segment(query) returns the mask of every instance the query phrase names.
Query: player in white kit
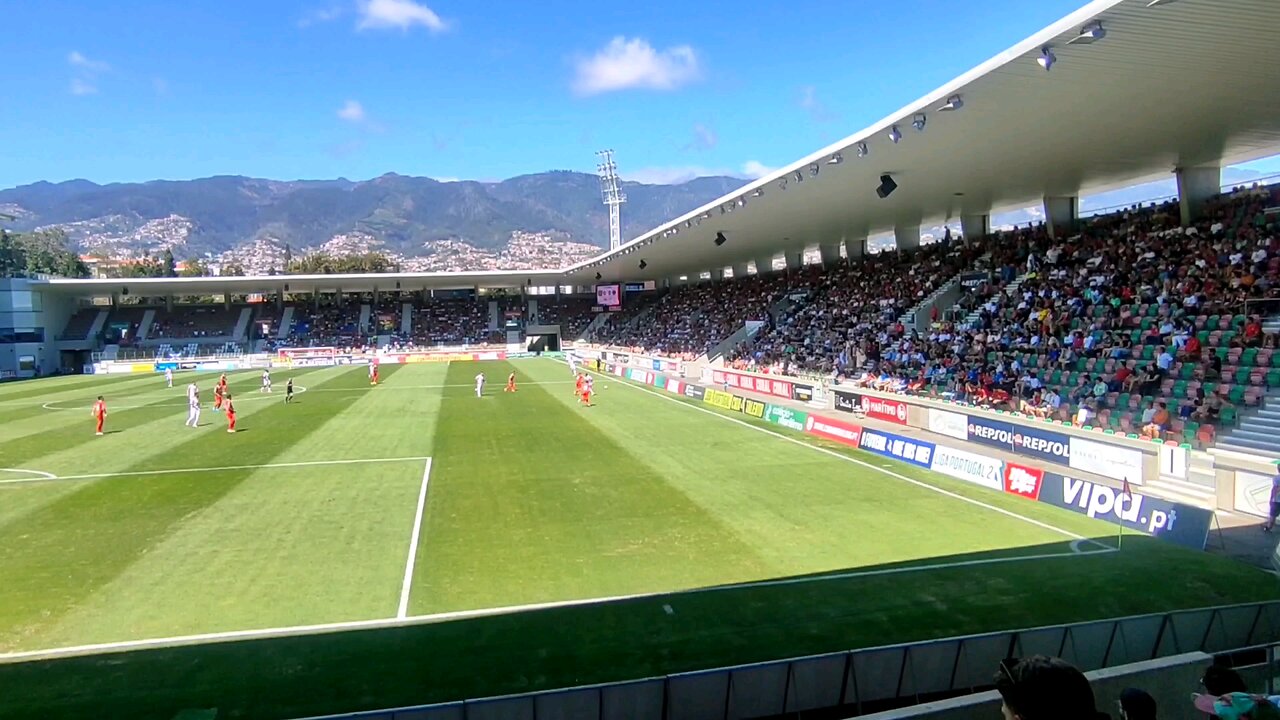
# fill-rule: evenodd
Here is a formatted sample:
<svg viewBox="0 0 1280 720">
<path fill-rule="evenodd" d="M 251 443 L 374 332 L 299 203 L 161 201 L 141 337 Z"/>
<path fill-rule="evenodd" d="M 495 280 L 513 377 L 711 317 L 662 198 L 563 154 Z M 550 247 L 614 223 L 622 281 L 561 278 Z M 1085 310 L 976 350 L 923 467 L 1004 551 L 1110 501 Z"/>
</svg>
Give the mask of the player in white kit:
<svg viewBox="0 0 1280 720">
<path fill-rule="evenodd" d="M 195 382 L 193 382 L 187 386 L 187 393 L 189 409 L 188 418 L 185 424 L 190 427 L 198 427 L 201 409 L 200 405 L 198 388 Z"/>
<path fill-rule="evenodd" d="M 264 370 L 262 376 L 262 386 L 259 392 L 272 393 L 271 380 L 269 370 Z"/>
<path fill-rule="evenodd" d="M 476 394 L 476 397 L 482 397 L 485 381 L 485 377 L 483 373 L 480 373 L 475 376 L 476 386 L 475 390 Z"/>
<path fill-rule="evenodd" d="M 575 358 L 571 355 L 566 354 L 566 359 L 570 369 L 572 375 L 576 377 L 578 373 L 577 365 Z"/>
<path fill-rule="evenodd" d="M 173 388 L 173 373 L 172 368 L 166 368 L 165 372 L 165 376 L 166 382 L 168 388 Z"/>
</svg>

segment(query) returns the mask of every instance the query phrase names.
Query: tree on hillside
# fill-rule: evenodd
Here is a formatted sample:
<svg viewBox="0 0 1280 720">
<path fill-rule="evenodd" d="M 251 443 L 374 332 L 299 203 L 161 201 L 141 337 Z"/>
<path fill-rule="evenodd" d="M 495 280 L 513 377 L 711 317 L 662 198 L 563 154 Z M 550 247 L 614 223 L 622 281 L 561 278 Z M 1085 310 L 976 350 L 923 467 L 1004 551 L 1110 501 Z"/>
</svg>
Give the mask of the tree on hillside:
<svg viewBox="0 0 1280 720">
<path fill-rule="evenodd" d="M 223 264 L 220 271 L 220 276 L 244 276 L 246 273 L 243 264 L 236 260 L 232 260 Z"/>
<path fill-rule="evenodd" d="M 369 253 L 347 256 L 334 256 L 320 251 L 291 261 L 286 267 L 285 274 L 338 274 L 395 272 L 397 268 L 390 258 L 380 253 Z"/>
<path fill-rule="evenodd" d="M 177 274 L 182 277 L 203 277 L 211 274 L 206 264 L 201 259 L 191 259 L 184 262 L 184 267 Z"/>
<path fill-rule="evenodd" d="M 68 249 L 66 234 L 59 230 L 47 230 L 28 233 L 13 233 L 0 229 L 0 275 L 12 277 L 45 274 L 67 277 L 88 277 L 88 269 L 75 253 Z"/>
<path fill-rule="evenodd" d="M 175 259 L 170 249 L 166 249 L 163 254 L 160 260 L 164 277 L 175 277 L 177 276 Z"/>
</svg>

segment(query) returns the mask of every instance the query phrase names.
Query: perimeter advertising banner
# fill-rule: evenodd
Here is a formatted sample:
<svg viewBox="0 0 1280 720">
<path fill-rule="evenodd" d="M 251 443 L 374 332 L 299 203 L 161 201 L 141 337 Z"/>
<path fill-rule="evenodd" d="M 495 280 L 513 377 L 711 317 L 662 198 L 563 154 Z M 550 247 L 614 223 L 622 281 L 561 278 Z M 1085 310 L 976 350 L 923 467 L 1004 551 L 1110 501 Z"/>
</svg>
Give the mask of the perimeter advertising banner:
<svg viewBox="0 0 1280 720">
<path fill-rule="evenodd" d="M 700 386 L 691 384 L 685 384 L 683 388 L 683 392 L 686 397 L 697 400 L 704 400 L 706 390 Z"/>
<path fill-rule="evenodd" d="M 854 447 L 859 447 L 862 428 L 857 425 L 848 424 L 842 421 L 810 414 L 806 419 L 804 431 L 818 437 Z"/>
<path fill-rule="evenodd" d="M 1007 421 L 995 420 L 979 416 L 969 415 L 967 419 L 968 441 L 1012 452 L 1021 455 L 1068 466 L 1071 454 L 1071 436 L 1055 431 L 1032 426 L 1016 425 Z"/>
<path fill-rule="evenodd" d="M 711 369 L 711 383 L 724 387 L 741 389 L 775 396 L 792 400 L 795 383 L 785 380 L 754 376 L 716 369 Z"/>
<path fill-rule="evenodd" d="M 765 419 L 772 423 L 797 431 L 805 431 L 807 426 L 808 413 L 785 407 L 777 406 L 769 404 L 765 412 Z"/>
<path fill-rule="evenodd" d="M 1045 471 L 1041 469 L 1010 462 L 1006 464 L 1004 479 L 1004 491 L 1008 494 L 1017 495 L 1032 500 L 1039 500 Z"/>
<path fill-rule="evenodd" d="M 738 412 L 742 411 L 744 398 L 719 390 L 707 389 L 702 398 L 704 402 L 715 407 Z"/>
<path fill-rule="evenodd" d="M 1130 484 L 1139 485 L 1143 483 L 1143 454 L 1138 450 L 1100 443 L 1076 437 L 1070 437 L 1070 459 L 1069 466 L 1074 469 L 1094 473 L 1117 480 L 1127 480 Z"/>
<path fill-rule="evenodd" d="M 928 411 L 928 429 L 933 432 L 959 440 L 964 441 L 968 440 L 967 415 L 931 408 Z"/>
<path fill-rule="evenodd" d="M 835 406 L 838 410 L 854 413 L 861 411 L 866 417 L 900 425 L 907 425 L 908 407 L 906 403 L 897 400 L 861 394 L 853 392 L 836 390 L 835 395 Z"/>
<path fill-rule="evenodd" d="M 770 407 L 766 403 L 748 398 L 744 400 L 742 411 L 746 415 L 760 419 L 765 419 L 766 410 Z"/>
<path fill-rule="evenodd" d="M 936 447 L 933 443 L 904 437 L 895 434 L 863 427 L 859 444 L 859 448 L 884 456 L 905 461 L 926 469 L 930 469 Z"/>
<path fill-rule="evenodd" d="M 993 490 L 1002 491 L 1004 487 L 1004 464 L 1001 460 L 937 444 L 933 452 L 931 470 Z"/>
<path fill-rule="evenodd" d="M 1119 489 L 1051 472 L 1044 472 L 1038 500 L 1094 518 L 1118 524 L 1176 544 L 1198 550 L 1204 550 L 1213 517 L 1210 510 L 1134 493 L 1126 498 Z"/>
</svg>

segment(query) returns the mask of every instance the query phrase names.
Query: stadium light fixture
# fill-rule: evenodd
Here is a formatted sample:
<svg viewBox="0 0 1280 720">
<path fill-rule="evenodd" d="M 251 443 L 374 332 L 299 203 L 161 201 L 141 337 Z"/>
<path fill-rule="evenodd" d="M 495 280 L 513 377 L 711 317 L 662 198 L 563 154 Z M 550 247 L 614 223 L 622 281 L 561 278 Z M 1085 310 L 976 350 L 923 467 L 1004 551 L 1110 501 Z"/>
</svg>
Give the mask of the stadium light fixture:
<svg viewBox="0 0 1280 720">
<path fill-rule="evenodd" d="M 691 220 L 686 220 L 685 226 L 687 228 L 685 229 L 692 228 L 693 224 Z"/>
<path fill-rule="evenodd" d="M 855 146 L 858 158 L 865 158 L 869 153 L 868 145 L 864 142 L 858 142 Z"/>
<path fill-rule="evenodd" d="M 598 272 L 595 275 L 595 279 L 598 281 L 602 280 L 602 274 Z"/>
<path fill-rule="evenodd" d="M 778 184 L 780 189 L 785 190 L 787 187 L 787 178 L 780 178 L 779 184 Z"/>
<path fill-rule="evenodd" d="M 902 134 L 899 129 L 897 125 L 893 125 L 889 133 L 888 134 L 888 138 L 895 144 L 899 143 L 902 138 Z"/>
<path fill-rule="evenodd" d="M 1151 0 L 1146 4 L 1148 8 L 1160 6 L 1170 4 L 1176 0 Z"/>
<path fill-rule="evenodd" d="M 797 183 L 803 182 L 804 177 L 802 171 L 798 170 L 794 172 L 793 177 Z"/>
<path fill-rule="evenodd" d="M 647 262 L 643 259 L 642 258 L 638 264 L 638 269 L 642 270 L 646 269 L 647 265 Z"/>
<path fill-rule="evenodd" d="M 740 207 L 745 207 L 746 203 L 746 197 L 742 196 L 737 199 L 736 203 L 737 207 L 742 208 Z"/>
<path fill-rule="evenodd" d="M 1100 40 L 1106 37 L 1106 32 L 1100 21 L 1095 21 L 1083 27 L 1077 36 L 1069 41 L 1068 44 L 1091 44 Z"/>
<path fill-rule="evenodd" d="M 816 163 L 812 163 L 809 168 L 810 176 L 815 178 L 819 174 L 820 166 Z"/>
<path fill-rule="evenodd" d="M 764 196 L 764 188 L 761 187 L 756 189 L 752 195 L 757 198 Z"/>
<path fill-rule="evenodd" d="M 923 131 L 926 125 L 927 119 L 925 115 L 921 113 L 918 113 L 914 115 L 912 123 L 913 128 L 918 131 Z"/>
<path fill-rule="evenodd" d="M 1056 62 L 1057 61 L 1056 57 L 1049 46 L 1042 47 L 1041 56 L 1037 58 L 1037 62 L 1044 70 L 1049 71 Z"/>
<path fill-rule="evenodd" d="M 938 108 L 938 112 L 945 112 L 959 110 L 964 104 L 963 100 L 959 94 L 949 97 L 945 104 L 944 104 Z"/>
<path fill-rule="evenodd" d="M 718 231 L 715 236 L 714 243 L 717 246 L 722 246 L 727 240 L 723 233 Z"/>
<path fill-rule="evenodd" d="M 843 156 L 841 152 L 835 152 L 827 161 L 827 165 L 834 165 L 839 164 L 843 162 Z"/>
</svg>

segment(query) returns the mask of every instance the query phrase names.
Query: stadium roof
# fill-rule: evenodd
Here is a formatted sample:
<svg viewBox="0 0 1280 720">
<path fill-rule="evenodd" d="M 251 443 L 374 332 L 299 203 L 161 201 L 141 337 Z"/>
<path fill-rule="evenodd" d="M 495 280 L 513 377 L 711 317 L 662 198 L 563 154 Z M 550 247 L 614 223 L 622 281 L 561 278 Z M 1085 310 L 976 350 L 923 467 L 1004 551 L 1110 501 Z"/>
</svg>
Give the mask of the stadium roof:
<svg viewBox="0 0 1280 720">
<path fill-rule="evenodd" d="M 1274 154 L 1280 149 L 1280 0 L 1097 0 L 871 126 L 629 242 L 619 250 L 570 269 L 576 283 L 591 283 L 598 271 L 607 280 L 667 277 L 720 267 L 845 238 L 854 239 L 908 225 L 1037 204 L 1046 196 L 1077 196 L 1166 177 L 1177 167 L 1224 166 Z M 899 186 L 889 198 L 879 199 L 874 192 L 882 172 L 891 174 Z M 1106 35 L 1092 42 L 1081 30 L 1099 21 Z M 1046 46 L 1057 59 L 1048 73 L 1037 61 Z M 956 95 L 964 106 L 946 113 L 939 109 Z M 917 112 L 926 115 L 923 132 L 911 127 Z M 887 135 L 896 124 L 903 138 L 895 145 Z M 865 141 L 868 156 L 859 157 L 854 144 Z M 722 247 L 712 243 L 718 230 L 728 239 Z M 746 205 L 730 207 L 741 197 Z"/>
<path fill-rule="evenodd" d="M 75 279 L 54 278 L 36 281 L 42 291 L 57 291 L 80 295 L 107 295 L 112 294 L 160 297 L 171 295 L 177 296 L 264 293 L 280 292 L 307 293 L 317 290 L 323 293 L 341 290 L 348 292 L 390 291 L 401 290 L 409 291 L 484 288 L 517 288 L 525 285 L 548 286 L 567 283 L 561 270 L 548 271 L 488 271 L 465 273 L 432 272 L 428 273 L 340 274 L 316 275 L 286 275 L 238 277 Z"/>
</svg>

